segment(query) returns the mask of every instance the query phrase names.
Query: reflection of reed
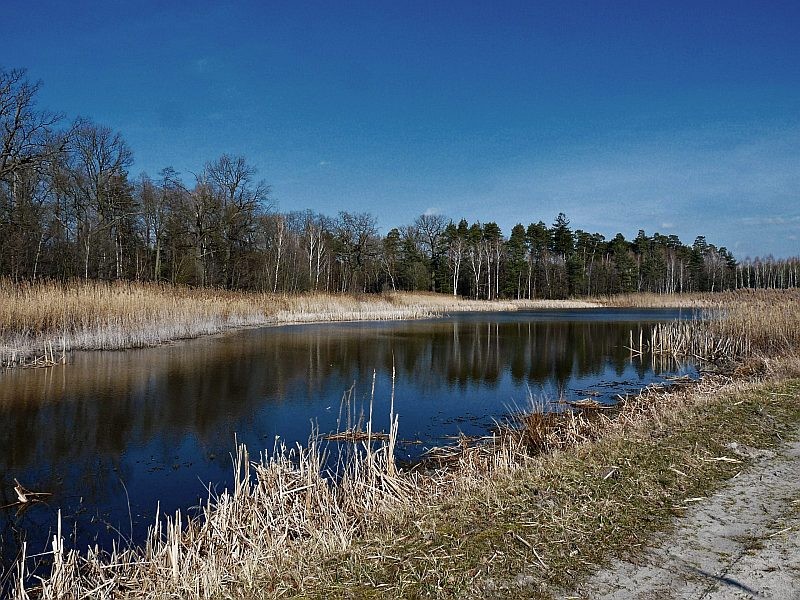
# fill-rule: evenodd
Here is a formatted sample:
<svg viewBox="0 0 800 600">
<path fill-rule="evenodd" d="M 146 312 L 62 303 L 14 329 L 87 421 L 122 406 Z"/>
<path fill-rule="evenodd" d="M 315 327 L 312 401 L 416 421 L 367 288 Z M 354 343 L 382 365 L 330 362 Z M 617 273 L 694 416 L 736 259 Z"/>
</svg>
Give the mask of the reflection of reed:
<svg viewBox="0 0 800 600">
<path fill-rule="evenodd" d="M 566 386 L 571 377 L 603 372 L 610 360 L 619 373 L 627 367 L 629 357 L 625 348 L 631 324 L 592 322 L 455 322 L 441 321 L 394 327 L 355 326 L 338 328 L 312 327 L 305 329 L 252 331 L 168 347 L 119 353 L 86 353 L 77 355 L 69 367 L 4 373 L 0 390 L 0 414 L 5 425 L 0 432 L 0 464 L 9 469 L 12 465 L 66 463 L 88 456 L 118 457 L 133 440 L 139 445 L 156 437 L 174 438 L 176 444 L 189 430 L 203 440 L 213 436 L 223 422 L 234 422 L 253 411 L 253 403 L 289 401 L 287 395 L 303 386 L 309 398 L 326 393 L 330 380 L 354 381 L 368 379 L 373 369 L 386 376 L 395 363 L 399 377 L 426 392 L 496 385 L 505 372 L 509 372 L 515 384 Z"/>
<path fill-rule="evenodd" d="M 62 351 L 82 349 L 117 349 L 155 346 L 169 341 L 213 334 L 233 328 L 281 323 L 415 319 L 459 311 L 512 311 L 527 307 L 587 307 L 596 305 L 582 301 L 471 301 L 440 294 L 410 293 L 391 293 L 358 297 L 315 293 L 292 295 L 201 289 L 150 283 L 86 281 L 18 283 L 0 277 L 0 367 L 30 364 L 34 359 L 40 364 L 56 362 L 51 348 L 49 359 L 47 349 L 54 342 Z M 44 361 L 38 353 L 43 347 L 45 351 Z"/>
</svg>

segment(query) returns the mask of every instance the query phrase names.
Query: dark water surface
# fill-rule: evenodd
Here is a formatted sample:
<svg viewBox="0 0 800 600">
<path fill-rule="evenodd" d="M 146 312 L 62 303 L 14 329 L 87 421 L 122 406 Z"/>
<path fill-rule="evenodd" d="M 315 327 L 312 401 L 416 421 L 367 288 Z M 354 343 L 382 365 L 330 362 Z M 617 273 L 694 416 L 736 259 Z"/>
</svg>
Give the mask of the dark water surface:
<svg viewBox="0 0 800 600">
<path fill-rule="evenodd" d="M 351 407 L 369 409 L 372 381 L 375 372 L 374 430 L 388 429 L 392 365 L 396 370 L 395 410 L 400 416 L 400 438 L 419 443 L 398 445 L 399 458 L 414 458 L 432 445 L 447 443 L 446 435 L 483 434 L 511 410 L 529 405 L 529 397 L 578 399 L 593 389 L 606 401 L 674 373 L 693 372 L 689 367 L 654 368 L 649 357 L 631 359 L 627 346 L 631 335 L 655 322 L 691 316 L 687 311 L 598 309 L 487 314 L 462 314 L 435 320 L 377 323 L 322 324 L 255 329 L 143 350 L 74 353 L 65 367 L 0 372 L 0 507 L 0 564 L 9 563 L 23 538 L 29 540 L 28 554 L 45 551 L 60 507 L 65 525 L 80 549 L 95 541 L 110 546 L 111 539 L 140 540 L 153 519 L 158 501 L 164 513 L 193 506 L 208 495 L 206 487 L 211 482 L 220 490 L 231 481 L 231 458 L 235 435 L 255 453 L 272 448 L 277 435 L 290 443 L 307 441 L 314 425 L 323 433 L 336 430 L 343 393 L 352 387 Z M 45 500 L 17 513 L 14 478 L 31 490 L 50 493 Z"/>
</svg>

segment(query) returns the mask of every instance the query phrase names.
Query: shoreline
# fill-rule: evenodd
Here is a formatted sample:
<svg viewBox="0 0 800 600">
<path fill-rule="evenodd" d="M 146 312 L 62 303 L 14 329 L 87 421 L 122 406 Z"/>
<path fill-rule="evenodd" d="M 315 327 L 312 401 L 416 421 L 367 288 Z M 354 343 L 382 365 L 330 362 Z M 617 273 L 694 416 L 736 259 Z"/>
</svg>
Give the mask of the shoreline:
<svg viewBox="0 0 800 600">
<path fill-rule="evenodd" d="M 105 284 L 79 282 L 65 286 L 42 284 L 34 286 L 14 286 L 5 282 L 0 288 L 0 324 L 0 368 L 48 366 L 65 362 L 70 351 L 119 350 L 151 347 L 251 328 L 322 323 L 414 320 L 439 317 L 454 312 L 514 312 L 519 310 L 600 308 L 602 304 L 588 300 L 471 300 L 435 294 L 395 292 L 373 296 L 308 294 L 293 296 L 173 288 L 146 284 Z"/>
<path fill-rule="evenodd" d="M 683 388 L 645 391 L 599 430 L 572 431 L 573 440 L 551 438 L 546 452 L 522 457 L 517 465 L 504 464 L 490 474 L 477 475 L 462 463 L 454 476 L 468 479 L 454 483 L 455 493 L 439 498 L 431 508 L 412 509 L 372 529 L 347 549 L 325 563 L 337 567 L 337 582 L 326 581 L 322 572 L 317 572 L 316 588 L 299 592 L 315 599 L 334 596 L 370 597 L 376 581 L 392 597 L 483 598 L 592 598 L 592 575 L 619 558 L 638 564 L 639 556 L 665 533 L 671 532 L 688 513 L 757 465 L 757 457 L 784 449 L 800 435 L 800 363 L 780 360 L 769 366 L 777 371 L 759 380 L 710 376 Z"/>
<path fill-rule="evenodd" d="M 237 597 L 280 598 L 288 596 L 368 598 L 377 592 L 393 597 L 558 597 L 577 580 L 584 594 L 589 575 L 615 557 L 636 557 L 659 532 L 666 531 L 702 498 L 708 497 L 751 464 L 747 454 L 726 461 L 732 441 L 744 448 L 779 450 L 800 424 L 800 364 L 777 360 L 770 364 L 771 374 L 761 381 L 710 375 L 692 384 L 647 390 L 625 402 L 616 415 L 577 411 L 546 424 L 535 417 L 516 435 L 511 432 L 480 445 L 461 448 L 455 462 L 439 468 L 401 470 L 392 459 L 396 428 L 371 451 L 362 451 L 335 485 L 325 478 L 316 445 L 254 459 L 242 445 L 236 451 L 234 488 L 208 500 L 197 517 L 159 515 L 145 545 L 87 555 L 55 545 L 53 572 L 12 598 L 80 597 L 106 583 L 109 598 L 184 596 L 232 594 Z M 286 527 L 296 531 L 290 538 L 274 534 Z M 530 446 L 532 435 L 541 440 L 541 446 Z M 244 542 L 245 553 L 232 550 Z"/>
<path fill-rule="evenodd" d="M 251 328 L 301 324 L 412 320 L 434 318 L 457 312 L 513 312 L 521 310 L 612 308 L 707 308 L 741 297 L 754 296 L 752 292 L 695 293 L 668 295 L 641 293 L 580 299 L 476 300 L 435 293 L 395 292 L 373 295 L 355 295 L 308 293 L 292 296 L 278 294 L 191 288 L 148 283 L 79 281 L 65 283 L 14 284 L 0 279 L 0 368 L 47 366 L 65 362 L 68 353 L 75 350 L 119 350 L 149 347 Z"/>
<path fill-rule="evenodd" d="M 158 515 L 147 543 L 108 554 L 65 549 L 57 535 L 51 574 L 27 580 L 25 557 L 10 574 L 15 598 L 78 597 L 101 589 L 106 597 L 220 596 L 275 598 L 290 596 L 319 597 L 427 596 L 443 598 L 520 596 L 549 599 L 617 556 L 637 556 L 660 532 L 669 531 L 687 510 L 749 465 L 747 457 L 726 460 L 731 442 L 751 448 L 777 448 L 796 431 L 800 418 L 800 363 L 796 351 L 800 333 L 797 294 L 786 294 L 782 304 L 763 294 L 755 303 L 729 306 L 728 320 L 705 323 L 700 333 L 727 339 L 745 318 L 752 324 L 752 355 L 738 357 L 724 373 L 704 376 L 698 383 L 667 390 L 648 390 L 624 401 L 614 414 L 587 410 L 524 414 L 520 429 L 509 429 L 477 446 L 462 446 L 449 464 L 424 471 L 401 470 L 395 460 L 396 419 L 387 439 L 361 445 L 335 484 L 325 475 L 317 442 L 252 459 L 243 446 L 237 449 L 233 488 L 210 497 L 197 517 Z M 774 331 L 783 332 L 782 345 L 775 346 Z"/>
</svg>

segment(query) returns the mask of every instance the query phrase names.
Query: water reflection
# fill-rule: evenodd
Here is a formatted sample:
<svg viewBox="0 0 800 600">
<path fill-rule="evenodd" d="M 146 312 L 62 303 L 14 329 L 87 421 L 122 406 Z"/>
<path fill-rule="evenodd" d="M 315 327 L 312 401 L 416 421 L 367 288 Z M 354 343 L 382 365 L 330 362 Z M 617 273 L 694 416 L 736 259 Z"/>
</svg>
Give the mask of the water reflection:
<svg viewBox="0 0 800 600">
<path fill-rule="evenodd" d="M 359 405 L 369 402 L 374 372 L 376 428 L 387 427 L 392 368 L 396 368 L 396 409 L 400 413 L 401 437 L 424 442 L 403 449 L 410 457 L 449 434 L 483 432 L 512 405 L 525 405 L 528 393 L 578 397 L 578 390 L 616 383 L 605 389 L 609 398 L 652 381 L 661 372 L 648 361 L 631 360 L 627 346 L 631 332 L 656 320 L 677 318 L 676 312 L 581 311 L 495 315 L 463 315 L 441 320 L 398 323 L 297 326 L 247 331 L 146 350 L 75 354 L 68 366 L 49 369 L 9 371 L 0 375 L 0 506 L 14 503 L 14 477 L 32 489 L 51 493 L 46 502 L 17 515 L 14 507 L 0 510 L 0 545 L 6 561 L 25 535 L 36 552 L 45 548 L 56 510 L 61 506 L 80 545 L 117 537 L 141 538 L 159 500 L 164 511 L 191 506 L 207 494 L 201 482 L 227 483 L 234 433 L 252 449 L 270 448 L 276 435 L 290 442 L 307 440 L 313 422 L 323 431 L 335 430 L 342 392 L 355 384 L 353 398 Z"/>
</svg>

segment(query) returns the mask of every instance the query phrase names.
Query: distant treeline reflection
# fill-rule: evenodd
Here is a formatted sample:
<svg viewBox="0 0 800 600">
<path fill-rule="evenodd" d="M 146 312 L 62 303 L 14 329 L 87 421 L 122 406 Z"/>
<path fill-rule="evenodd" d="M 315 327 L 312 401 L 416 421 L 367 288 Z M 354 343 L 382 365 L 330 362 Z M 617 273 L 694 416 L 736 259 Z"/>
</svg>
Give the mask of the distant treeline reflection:
<svg viewBox="0 0 800 600">
<path fill-rule="evenodd" d="M 561 390 L 572 377 L 602 372 L 610 366 L 619 374 L 630 364 L 629 335 L 638 324 L 598 322 L 530 322 L 427 322 L 399 328 L 365 325 L 335 328 L 315 327 L 249 331 L 230 336 L 144 351 L 78 354 L 73 364 L 49 370 L 16 371 L 4 374 L 0 394 L 0 411 L 5 425 L 0 431 L 0 465 L 26 464 L 42 454 L 71 463 L 79 456 L 118 456 L 133 438 L 142 443 L 157 435 L 168 445 L 177 443 L 189 431 L 204 439 L 218 431 L 221 422 L 236 422 L 250 413 L 254 401 L 273 403 L 304 401 L 335 388 L 341 393 L 355 381 L 366 381 L 374 371 L 390 374 L 394 364 L 399 381 L 408 381 L 428 392 L 447 388 L 494 387 L 507 371 L 515 384 L 548 385 Z M 640 376 L 650 365 L 634 363 Z"/>
<path fill-rule="evenodd" d="M 69 364 L 45 369 L 14 369 L 0 375 L 0 507 L 0 562 L 15 555 L 25 538 L 41 552 L 49 543 L 55 511 L 61 509 L 67 526 L 74 521 L 75 543 L 106 543 L 123 529 L 140 540 L 157 504 L 164 510 L 197 505 L 205 492 L 203 482 L 229 486 L 231 452 L 235 435 L 256 451 L 271 448 L 276 435 L 290 444 L 306 442 L 314 424 L 323 432 L 335 429 L 344 392 L 354 386 L 353 401 L 361 407 L 370 402 L 374 374 L 376 428 L 385 426 L 393 371 L 396 375 L 396 408 L 401 415 L 401 434 L 428 444 L 467 428 L 478 433 L 502 416 L 515 401 L 523 405 L 528 395 L 574 393 L 578 386 L 597 385 L 616 379 L 649 381 L 655 367 L 648 358 L 632 358 L 627 346 L 642 330 L 649 331 L 651 320 L 617 322 L 612 310 L 593 316 L 586 310 L 577 318 L 539 314 L 463 315 L 447 319 L 388 323 L 342 323 L 255 329 L 144 350 L 73 353 Z M 47 502 L 16 513 L 13 488 L 15 477 L 32 489 L 49 493 Z M 421 452 L 422 445 L 403 452 Z"/>
</svg>

